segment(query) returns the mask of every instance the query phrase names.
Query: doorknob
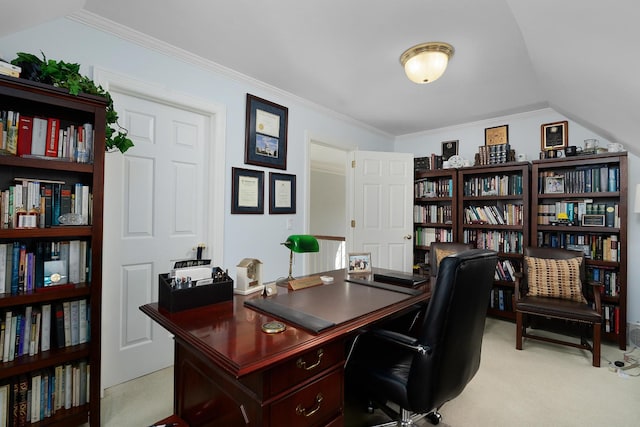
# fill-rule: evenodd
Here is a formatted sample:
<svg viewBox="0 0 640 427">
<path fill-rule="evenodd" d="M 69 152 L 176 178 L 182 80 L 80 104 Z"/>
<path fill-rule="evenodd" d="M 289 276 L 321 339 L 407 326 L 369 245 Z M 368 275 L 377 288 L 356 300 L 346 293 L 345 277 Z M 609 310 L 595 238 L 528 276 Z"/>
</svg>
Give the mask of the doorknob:
<svg viewBox="0 0 640 427">
<path fill-rule="evenodd" d="M 409 240 L 413 239 L 412 238 L 412 235 L 410 234 L 408 234 L 404 236 L 404 239 Z"/>
</svg>

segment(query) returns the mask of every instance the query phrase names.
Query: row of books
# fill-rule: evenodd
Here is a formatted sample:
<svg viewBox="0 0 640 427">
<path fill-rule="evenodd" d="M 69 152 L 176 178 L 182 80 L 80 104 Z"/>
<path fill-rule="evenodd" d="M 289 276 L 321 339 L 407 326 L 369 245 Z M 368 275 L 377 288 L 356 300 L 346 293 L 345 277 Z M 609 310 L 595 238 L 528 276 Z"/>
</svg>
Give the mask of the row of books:
<svg viewBox="0 0 640 427">
<path fill-rule="evenodd" d="M 602 328 L 604 332 L 611 333 L 620 334 L 620 310 L 619 306 L 612 305 L 608 304 L 602 304 L 602 315 L 603 317 Z"/>
<path fill-rule="evenodd" d="M 609 235 L 594 233 L 575 233 L 553 232 L 538 232 L 538 245 L 546 247 L 564 248 L 583 251 L 586 257 L 595 260 L 618 262 L 621 255 L 618 235 L 614 234 Z"/>
<path fill-rule="evenodd" d="M 473 205 L 469 206 L 464 209 L 464 224 L 474 224 L 479 223 L 497 225 L 523 225 L 523 208 L 521 204 L 516 204 L 508 203 L 500 207 L 496 205 L 474 206 Z"/>
<path fill-rule="evenodd" d="M 570 170 L 541 171 L 538 176 L 538 186 L 541 194 L 547 192 L 547 178 L 561 178 L 563 189 L 559 192 L 570 193 L 609 192 L 620 192 L 620 168 L 616 165 L 598 165 L 596 166 L 585 166 Z M 552 192 L 558 192 L 555 188 Z"/>
<path fill-rule="evenodd" d="M 421 179 L 414 182 L 414 196 L 417 198 L 453 197 L 453 180 L 449 178 L 441 178 L 436 180 L 430 179 Z"/>
<path fill-rule="evenodd" d="M 522 253 L 523 247 L 523 233 L 520 231 L 500 231 L 471 229 L 465 229 L 463 233 L 463 243 L 474 243 L 476 248 L 493 250 L 497 252 L 506 253 Z"/>
<path fill-rule="evenodd" d="M 502 311 L 513 311 L 513 291 L 510 289 L 504 289 L 499 287 L 497 288 L 492 288 L 490 295 L 490 308 Z"/>
<path fill-rule="evenodd" d="M 448 205 L 445 206 L 432 204 L 426 205 L 415 205 L 413 215 L 414 219 L 414 223 L 427 223 L 452 224 L 452 206 Z"/>
<path fill-rule="evenodd" d="M 449 242 L 453 241 L 452 229 L 439 228 L 423 227 L 417 227 L 415 233 L 415 245 L 420 246 L 429 246 L 435 242 Z"/>
<path fill-rule="evenodd" d="M 7 310 L 2 314 L 0 324 L 0 362 L 10 362 L 24 356 L 31 356 L 57 348 L 64 348 L 86 343 L 90 340 L 89 318 L 90 309 L 86 299 L 78 299 L 25 307 L 21 310 Z"/>
<path fill-rule="evenodd" d="M 22 70 L 20 66 L 18 66 L 11 64 L 11 63 L 4 60 L 0 59 L 0 75 L 5 75 L 13 77 L 20 77 L 20 74 Z"/>
<path fill-rule="evenodd" d="M 88 241 L 77 239 L 65 241 L 16 241 L 8 243 L 0 243 L 0 294 L 7 293 L 15 295 L 37 291 L 56 286 L 70 284 L 89 283 L 91 275 L 91 249 Z"/>
<path fill-rule="evenodd" d="M 479 146 L 477 158 L 478 162 L 475 163 L 482 165 L 503 164 L 511 161 L 512 156 L 510 146 L 507 142 L 506 144 L 500 144 Z"/>
<path fill-rule="evenodd" d="M 21 375 L 12 382 L 0 385 L 0 426 L 24 426 L 43 421 L 55 415 L 58 411 L 67 410 L 89 403 L 90 373 L 90 364 L 84 360 L 80 360 L 74 363 L 69 363 L 33 372 L 28 375 Z"/>
<path fill-rule="evenodd" d="M 606 296 L 617 297 L 619 294 L 620 289 L 619 276 L 618 272 L 613 269 L 589 266 L 587 269 L 587 278 L 591 281 L 602 284 L 601 288 L 601 294 Z"/>
<path fill-rule="evenodd" d="M 585 199 L 583 200 L 577 200 L 559 201 L 552 203 L 547 203 L 539 204 L 537 208 L 537 223 L 540 225 L 548 225 L 558 221 L 558 214 L 565 213 L 570 224 L 575 225 L 582 225 L 583 215 L 602 215 L 601 226 L 616 228 L 620 228 L 620 221 L 619 204 L 614 202 L 593 203 L 593 199 Z"/>
<path fill-rule="evenodd" d="M 498 175 L 473 177 L 466 179 L 463 185 L 463 194 L 468 197 L 473 196 L 495 196 L 518 195 L 522 195 L 523 191 L 523 180 L 521 174 L 514 174 L 510 175 Z"/>
<path fill-rule="evenodd" d="M 60 225 L 64 223 L 69 224 L 69 220 L 59 218 L 64 215 L 75 214 L 74 219 L 71 223 L 75 225 L 86 225 L 91 223 L 92 215 L 92 194 L 89 186 L 80 183 L 68 184 L 62 181 L 41 180 L 28 178 L 14 178 L 16 183 L 1 191 L 0 216 L 0 226 L 5 229 L 20 228 L 42 228 Z"/>
<path fill-rule="evenodd" d="M 52 117 L 37 117 L 10 110 L 1 110 L 0 115 L 0 150 L 5 154 L 27 157 L 31 157 L 69 161 L 81 163 L 91 163 L 92 159 L 94 142 L 94 133 L 93 124 L 89 123 L 79 124 L 72 123 L 64 124 L 60 119 Z"/>
<path fill-rule="evenodd" d="M 515 265 L 511 260 L 507 259 L 498 260 L 495 271 L 494 280 L 501 281 L 515 282 L 516 272 L 520 271 L 517 265 Z"/>
</svg>

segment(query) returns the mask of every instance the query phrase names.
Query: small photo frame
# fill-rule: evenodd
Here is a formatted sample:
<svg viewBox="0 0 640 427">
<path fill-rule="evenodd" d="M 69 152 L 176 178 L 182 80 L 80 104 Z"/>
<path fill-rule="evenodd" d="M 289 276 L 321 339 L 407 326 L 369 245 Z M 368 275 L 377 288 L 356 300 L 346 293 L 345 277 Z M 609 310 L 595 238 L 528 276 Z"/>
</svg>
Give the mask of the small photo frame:
<svg viewBox="0 0 640 427">
<path fill-rule="evenodd" d="M 247 93 L 246 106 L 245 158 L 245 164 L 262 166 L 286 170 L 288 108 L 260 98 Z"/>
<path fill-rule="evenodd" d="M 509 144 L 508 137 L 508 125 L 503 125 L 494 127 L 485 128 L 485 145 L 488 146 L 505 144 Z"/>
<path fill-rule="evenodd" d="M 264 214 L 264 171 L 259 171 L 232 167 L 232 199 L 231 214 Z"/>
<path fill-rule="evenodd" d="M 362 274 L 371 273 L 371 253 L 359 252 L 361 253 L 349 253 L 347 262 L 348 274 Z"/>
<path fill-rule="evenodd" d="M 269 206 L 269 214 L 296 214 L 296 175 L 277 173 L 269 173 L 269 197 L 270 201 Z"/>
<path fill-rule="evenodd" d="M 544 193 L 546 194 L 565 193 L 565 183 L 564 176 L 551 176 L 545 178 L 545 182 Z"/>
<path fill-rule="evenodd" d="M 458 153 L 459 140 L 452 140 L 450 141 L 446 141 L 442 142 L 442 161 L 447 161 L 451 156 L 459 154 Z"/>
<path fill-rule="evenodd" d="M 550 123 L 541 125 L 541 150 L 543 151 L 555 149 L 564 149 L 568 144 L 568 121 L 563 121 L 561 122 Z"/>
<path fill-rule="evenodd" d="M 583 214 L 582 216 L 581 225 L 584 227 L 605 227 L 606 222 L 605 215 L 599 214 Z"/>
</svg>

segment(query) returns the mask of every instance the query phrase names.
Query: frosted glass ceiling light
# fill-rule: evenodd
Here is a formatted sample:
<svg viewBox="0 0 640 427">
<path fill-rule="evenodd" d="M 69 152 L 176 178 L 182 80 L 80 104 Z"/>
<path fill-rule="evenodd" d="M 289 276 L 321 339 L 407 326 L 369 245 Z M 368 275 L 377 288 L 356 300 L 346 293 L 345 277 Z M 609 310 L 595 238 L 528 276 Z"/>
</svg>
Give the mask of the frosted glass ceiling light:
<svg viewBox="0 0 640 427">
<path fill-rule="evenodd" d="M 441 42 L 427 42 L 412 47 L 406 50 L 400 57 L 400 61 L 405 70 L 407 77 L 412 81 L 419 84 L 430 83 L 440 78 L 446 69 L 449 59 L 454 54 L 454 49 L 451 45 Z"/>
</svg>

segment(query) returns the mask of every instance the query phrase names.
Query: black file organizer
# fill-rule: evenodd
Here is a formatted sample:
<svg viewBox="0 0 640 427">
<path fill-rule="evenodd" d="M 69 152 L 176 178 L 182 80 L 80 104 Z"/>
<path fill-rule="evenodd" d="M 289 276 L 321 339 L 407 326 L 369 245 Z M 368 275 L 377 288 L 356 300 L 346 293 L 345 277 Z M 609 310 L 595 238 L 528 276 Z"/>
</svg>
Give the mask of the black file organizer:
<svg viewBox="0 0 640 427">
<path fill-rule="evenodd" d="M 219 279 L 210 284 L 181 289 L 174 289 L 171 285 L 172 281 L 169 274 L 159 274 L 159 306 L 171 312 L 175 312 L 189 309 L 220 302 L 233 300 L 233 280 L 219 267 L 215 267 L 213 271 L 212 277 L 216 277 L 217 274 L 222 275 L 222 279 Z"/>
</svg>

